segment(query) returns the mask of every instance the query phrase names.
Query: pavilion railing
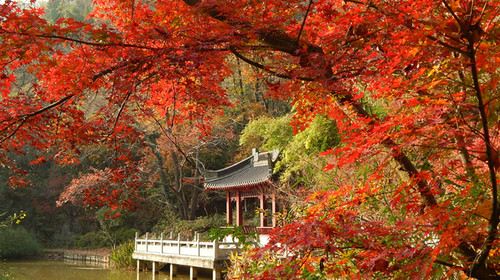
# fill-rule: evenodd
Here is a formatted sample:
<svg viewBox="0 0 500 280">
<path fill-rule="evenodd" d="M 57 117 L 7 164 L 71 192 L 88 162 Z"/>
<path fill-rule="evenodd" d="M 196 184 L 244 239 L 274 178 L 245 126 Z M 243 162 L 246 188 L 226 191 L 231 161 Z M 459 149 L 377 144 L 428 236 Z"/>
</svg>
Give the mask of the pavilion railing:
<svg viewBox="0 0 500 280">
<path fill-rule="evenodd" d="M 176 256 L 196 257 L 212 259 L 227 259 L 232 252 L 236 251 L 240 248 L 237 242 L 220 242 L 216 241 L 208 242 L 201 242 L 198 234 L 194 240 L 190 241 L 181 240 L 180 235 L 178 235 L 176 239 L 169 238 L 165 239 L 162 233 L 160 238 L 150 238 L 147 232 L 144 237 L 140 238 L 136 233 L 134 253 L 138 253 L 155 255 Z"/>
</svg>

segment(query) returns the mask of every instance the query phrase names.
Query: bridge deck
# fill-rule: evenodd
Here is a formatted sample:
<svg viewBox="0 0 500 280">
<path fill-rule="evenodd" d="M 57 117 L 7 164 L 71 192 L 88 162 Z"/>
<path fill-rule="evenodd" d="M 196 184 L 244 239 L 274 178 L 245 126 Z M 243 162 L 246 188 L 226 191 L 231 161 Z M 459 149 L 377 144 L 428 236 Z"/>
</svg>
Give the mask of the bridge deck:
<svg viewBox="0 0 500 280">
<path fill-rule="evenodd" d="M 189 241 L 173 240 L 151 239 L 135 239 L 135 248 L 133 256 L 134 259 L 182 265 L 213 269 L 220 267 L 224 260 L 227 260 L 231 252 L 238 250 L 238 244 L 234 242 L 211 242 Z"/>
<path fill-rule="evenodd" d="M 170 264 L 171 276 L 175 265 L 189 266 L 192 275 L 194 268 L 204 268 L 213 270 L 214 279 L 220 279 L 220 272 L 225 266 L 231 252 L 237 251 L 239 247 L 238 243 L 234 242 L 200 242 L 198 237 L 196 241 L 183 241 L 179 238 L 176 240 L 163 239 L 163 235 L 158 239 L 149 239 L 147 233 L 145 238 L 138 238 L 136 235 L 133 258 L 139 261 L 147 261 Z M 190 279 L 195 279 L 191 275 Z"/>
</svg>

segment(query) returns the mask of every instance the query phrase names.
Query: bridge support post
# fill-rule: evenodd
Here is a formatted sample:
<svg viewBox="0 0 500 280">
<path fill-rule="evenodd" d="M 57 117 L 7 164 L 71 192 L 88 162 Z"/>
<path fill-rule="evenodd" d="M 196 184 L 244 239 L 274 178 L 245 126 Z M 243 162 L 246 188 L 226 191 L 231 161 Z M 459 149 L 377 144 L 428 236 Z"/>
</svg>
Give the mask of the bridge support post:
<svg viewBox="0 0 500 280">
<path fill-rule="evenodd" d="M 141 260 L 137 259 L 136 264 L 136 280 L 140 280 L 140 261 Z"/>
<path fill-rule="evenodd" d="M 177 274 L 177 269 L 176 265 L 172 264 L 170 264 L 170 268 L 169 272 L 170 276 L 170 280 L 174 279 L 172 278 L 175 277 Z"/>
<path fill-rule="evenodd" d="M 156 262 L 153 261 L 152 264 L 152 280 L 153 280 L 157 279 L 155 278 L 156 274 Z"/>
<path fill-rule="evenodd" d="M 220 280 L 222 279 L 221 270 L 216 268 L 214 268 L 212 274 L 212 280 Z"/>
<path fill-rule="evenodd" d="M 190 280 L 196 280 L 197 278 L 197 276 L 198 272 L 196 267 L 190 266 Z"/>
</svg>

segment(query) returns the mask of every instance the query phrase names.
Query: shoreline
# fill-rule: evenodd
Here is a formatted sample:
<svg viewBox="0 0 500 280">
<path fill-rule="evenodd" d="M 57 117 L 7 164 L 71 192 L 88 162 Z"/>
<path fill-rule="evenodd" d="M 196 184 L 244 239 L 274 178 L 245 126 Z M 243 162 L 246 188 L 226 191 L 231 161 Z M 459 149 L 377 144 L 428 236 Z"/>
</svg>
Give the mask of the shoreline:
<svg viewBox="0 0 500 280">
<path fill-rule="evenodd" d="M 109 266 L 110 262 L 111 249 L 105 248 L 99 248 L 97 249 L 44 249 L 40 259 L 53 260 L 73 261 L 78 262 L 82 262 L 88 264 L 93 264 Z"/>
</svg>

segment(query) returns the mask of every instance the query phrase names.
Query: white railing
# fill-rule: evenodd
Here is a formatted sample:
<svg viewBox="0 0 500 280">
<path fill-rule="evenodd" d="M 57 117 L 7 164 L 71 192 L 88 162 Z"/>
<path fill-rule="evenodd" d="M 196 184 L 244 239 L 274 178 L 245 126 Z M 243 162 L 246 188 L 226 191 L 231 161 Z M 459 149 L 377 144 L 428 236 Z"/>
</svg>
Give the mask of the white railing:
<svg viewBox="0 0 500 280">
<path fill-rule="evenodd" d="M 136 234 L 134 252 L 139 253 L 156 255 L 177 256 L 187 256 L 214 259 L 227 259 L 231 253 L 238 250 L 239 246 L 237 242 L 220 242 L 216 241 L 210 242 L 200 242 L 198 234 L 194 241 L 185 241 L 181 240 L 179 235 L 176 240 L 171 239 L 164 239 L 162 233 L 160 239 L 154 238 L 149 238 L 149 234 L 147 232 L 144 238 L 139 238 Z"/>
</svg>

